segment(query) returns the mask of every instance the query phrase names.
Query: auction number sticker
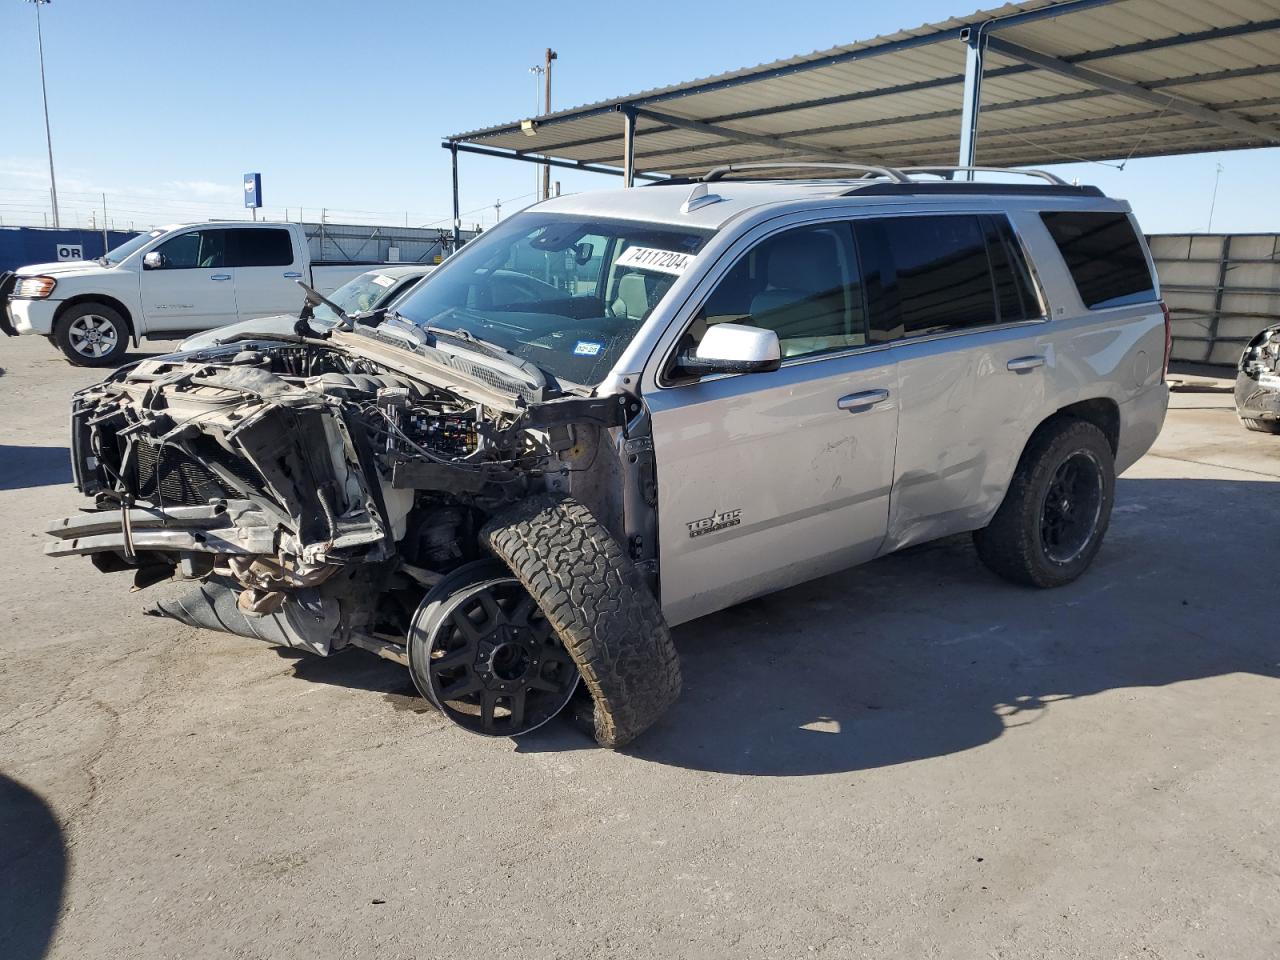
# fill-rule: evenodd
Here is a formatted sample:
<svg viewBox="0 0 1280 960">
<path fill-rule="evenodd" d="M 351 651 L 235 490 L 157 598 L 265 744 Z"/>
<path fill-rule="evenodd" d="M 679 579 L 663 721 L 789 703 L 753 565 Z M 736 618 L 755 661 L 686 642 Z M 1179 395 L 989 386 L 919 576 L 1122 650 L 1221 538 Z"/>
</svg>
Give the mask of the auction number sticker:
<svg viewBox="0 0 1280 960">
<path fill-rule="evenodd" d="M 395 279 L 382 275 L 377 275 L 372 278 L 372 282 L 377 285 L 385 288 L 390 287 L 395 283 Z"/>
<path fill-rule="evenodd" d="M 680 276 L 694 259 L 694 254 L 637 246 L 632 246 L 625 251 L 617 258 L 616 265 L 660 272 Z"/>
<path fill-rule="evenodd" d="M 579 356 L 597 356 L 602 350 L 604 345 L 600 342 L 580 340 L 576 343 L 573 354 Z"/>
</svg>

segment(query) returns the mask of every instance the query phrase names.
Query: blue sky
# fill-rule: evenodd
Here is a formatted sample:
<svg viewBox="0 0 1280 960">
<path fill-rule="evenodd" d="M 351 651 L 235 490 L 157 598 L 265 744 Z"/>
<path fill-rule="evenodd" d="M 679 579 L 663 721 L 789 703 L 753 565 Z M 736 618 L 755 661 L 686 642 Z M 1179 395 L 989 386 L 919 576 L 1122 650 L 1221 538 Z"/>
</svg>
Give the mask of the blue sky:
<svg viewBox="0 0 1280 960">
<path fill-rule="evenodd" d="M 537 79 L 528 72 L 548 45 L 558 50 L 552 106 L 561 108 L 866 38 L 970 11 L 974 0 L 908 0 L 894 4 L 706 0 L 683 7 L 508 2 L 432 3 L 393 0 L 282 2 L 159 0 L 55 0 L 42 10 L 54 151 L 65 223 L 84 225 L 105 190 L 111 221 L 126 227 L 240 213 L 240 177 L 246 170 L 262 171 L 267 215 L 316 218 L 323 205 L 335 220 L 445 225 L 450 216 L 449 170 L 441 136 L 533 114 Z M 1096 164 L 1068 165 L 1057 170 L 1130 200 L 1148 232 L 1205 230 L 1217 162 L 1224 166 L 1213 225 L 1219 231 L 1280 231 L 1280 192 L 1274 188 L 1280 149 L 1131 161 L 1122 171 Z M 0 0 L 0 216 L 6 224 L 39 222 L 47 203 L 47 176 L 32 5 L 24 0 Z M 533 199 L 534 167 L 484 158 L 463 158 L 462 203 L 467 222 L 492 223 L 495 199 L 504 200 L 504 215 Z M 566 172 L 556 173 L 565 191 L 615 186 L 613 178 Z"/>
</svg>

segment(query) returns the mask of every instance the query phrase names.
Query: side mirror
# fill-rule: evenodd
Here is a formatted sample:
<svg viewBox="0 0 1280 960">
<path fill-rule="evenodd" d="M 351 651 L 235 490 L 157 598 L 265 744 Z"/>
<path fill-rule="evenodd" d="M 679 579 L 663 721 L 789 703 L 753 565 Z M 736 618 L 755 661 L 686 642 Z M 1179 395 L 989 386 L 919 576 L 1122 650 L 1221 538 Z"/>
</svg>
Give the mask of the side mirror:
<svg viewBox="0 0 1280 960">
<path fill-rule="evenodd" d="M 143 258 L 143 269 L 148 270 L 161 269 L 163 266 L 163 255 L 157 251 L 152 251 L 145 254 Z"/>
<path fill-rule="evenodd" d="M 727 322 L 713 325 L 708 328 L 697 348 L 681 351 L 677 359 L 677 372 L 691 376 L 704 376 L 712 374 L 754 373 L 775 371 L 781 366 L 781 353 L 779 340 L 775 331 L 747 325 Z"/>
</svg>

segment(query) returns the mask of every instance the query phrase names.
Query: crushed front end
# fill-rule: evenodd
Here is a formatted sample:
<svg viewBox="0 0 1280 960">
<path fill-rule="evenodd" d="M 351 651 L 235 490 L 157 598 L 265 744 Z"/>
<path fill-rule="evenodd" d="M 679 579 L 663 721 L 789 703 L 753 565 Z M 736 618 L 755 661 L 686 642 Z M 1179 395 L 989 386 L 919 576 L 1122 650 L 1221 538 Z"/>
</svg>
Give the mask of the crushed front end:
<svg viewBox="0 0 1280 960">
<path fill-rule="evenodd" d="M 475 529 L 493 510 L 525 494 L 550 453 L 536 433 L 512 428 L 520 412 L 478 403 L 350 351 L 306 341 L 259 344 L 150 359 L 74 396 L 72 412 L 72 450 L 76 485 L 94 500 L 94 509 L 52 525 L 49 556 L 87 555 L 104 572 L 132 570 L 138 588 L 176 579 L 190 581 L 188 590 L 157 602 L 148 613 L 325 654 L 352 642 L 381 652 L 402 638 L 422 590 L 477 554 Z"/>
<path fill-rule="evenodd" d="M 1258 333 L 1246 347 L 1239 364 L 1234 396 L 1238 416 L 1266 432 L 1280 432 L 1280 326 L 1272 326 Z"/>
</svg>

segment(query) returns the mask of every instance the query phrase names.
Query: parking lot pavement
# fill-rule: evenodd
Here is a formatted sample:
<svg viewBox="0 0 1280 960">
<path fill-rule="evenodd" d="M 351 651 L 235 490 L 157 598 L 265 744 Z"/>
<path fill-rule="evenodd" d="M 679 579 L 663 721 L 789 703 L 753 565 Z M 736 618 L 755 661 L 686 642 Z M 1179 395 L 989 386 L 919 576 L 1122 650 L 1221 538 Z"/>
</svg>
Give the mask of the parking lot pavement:
<svg viewBox="0 0 1280 960">
<path fill-rule="evenodd" d="M 1178 393 L 1158 447 L 1119 481 L 1115 518 L 1097 565 L 1079 583 L 1048 593 L 1009 587 L 980 568 L 966 537 L 918 548 L 678 628 L 687 688 L 673 712 L 626 753 L 603 752 L 559 721 L 519 742 L 469 737 L 417 699 L 405 671 L 357 651 L 323 661 L 141 615 L 146 598 L 80 560 L 42 557 L 42 524 L 80 505 L 67 480 L 65 421 L 69 393 L 98 375 L 69 367 L 42 341 L 0 342 L 0 558 L 0 958 L 72 958 L 557 957 L 1186 957 L 1273 958 L 1280 952 L 1280 640 L 1275 584 L 1280 557 L 1280 438 L 1247 433 L 1235 423 L 1229 393 Z"/>
</svg>

